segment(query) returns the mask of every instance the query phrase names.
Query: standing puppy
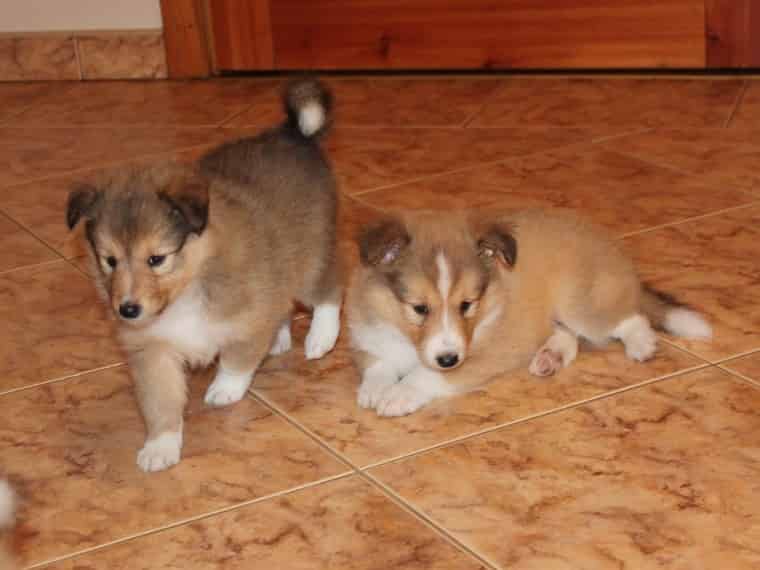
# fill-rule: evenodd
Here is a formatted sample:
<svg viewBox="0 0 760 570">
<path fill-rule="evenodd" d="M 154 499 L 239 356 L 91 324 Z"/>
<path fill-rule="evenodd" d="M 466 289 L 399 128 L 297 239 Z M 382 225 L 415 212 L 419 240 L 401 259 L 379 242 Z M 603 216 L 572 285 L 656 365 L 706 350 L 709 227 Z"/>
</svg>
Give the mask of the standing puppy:
<svg viewBox="0 0 760 570">
<path fill-rule="evenodd" d="M 78 187 L 69 196 L 67 221 L 70 228 L 86 218 L 86 232 L 96 270 L 98 288 L 120 322 L 119 335 L 126 350 L 147 428 L 147 440 L 136 461 L 146 471 L 162 470 L 180 461 L 183 413 L 186 402 L 185 366 L 207 366 L 219 355 L 218 371 L 205 396 L 206 404 L 223 407 L 243 398 L 261 361 L 269 353 L 282 353 L 291 347 L 290 318 L 294 298 L 314 307 L 314 314 L 305 349 L 307 359 L 320 358 L 332 349 L 338 336 L 341 293 L 335 258 L 336 189 L 331 170 L 315 139 L 329 125 L 330 94 L 316 80 L 292 83 L 285 92 L 286 124 L 255 137 L 220 146 L 202 158 L 199 169 L 162 167 L 123 173 L 102 184 Z"/>
<path fill-rule="evenodd" d="M 599 345 L 615 338 L 623 342 L 628 357 L 642 361 L 654 356 L 657 338 L 651 326 L 682 336 L 709 337 L 712 329 L 698 314 L 683 307 L 668 296 L 641 285 L 632 263 L 601 230 L 569 213 L 529 210 L 486 221 L 473 214 L 409 213 L 387 219 L 362 233 L 360 244 L 361 265 L 348 292 L 347 309 L 351 340 L 362 375 L 358 403 L 387 417 L 411 413 L 436 398 L 453 395 L 477 387 L 501 373 L 528 365 L 533 375 L 550 375 L 576 358 L 579 336 Z"/>
</svg>

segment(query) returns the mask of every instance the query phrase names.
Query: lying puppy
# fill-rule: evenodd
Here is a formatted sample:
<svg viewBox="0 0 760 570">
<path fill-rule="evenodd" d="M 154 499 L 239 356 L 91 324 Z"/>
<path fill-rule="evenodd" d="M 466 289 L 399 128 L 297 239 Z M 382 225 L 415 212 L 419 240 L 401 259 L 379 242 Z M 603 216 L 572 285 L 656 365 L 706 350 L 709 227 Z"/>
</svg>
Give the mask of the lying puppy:
<svg viewBox="0 0 760 570">
<path fill-rule="evenodd" d="M 307 359 L 320 358 L 332 349 L 338 336 L 341 293 L 335 260 L 336 188 L 331 170 L 315 139 L 330 123 L 331 97 L 319 82 L 306 80 L 290 85 L 285 92 L 286 124 L 258 136 L 223 145 L 202 158 L 199 169 L 162 167 L 124 173 L 103 183 L 76 188 L 69 197 L 66 221 L 71 229 L 84 218 L 99 290 L 119 321 L 119 335 L 127 354 L 147 428 L 147 440 L 136 461 L 144 471 L 162 470 L 180 461 L 183 415 L 186 402 L 185 366 L 206 366 L 220 355 L 218 371 L 204 398 L 212 406 L 230 405 L 243 397 L 265 355 L 284 352 L 291 347 L 290 318 L 294 298 L 315 307 L 305 349 Z"/>
<path fill-rule="evenodd" d="M 711 336 L 711 327 L 698 315 L 669 297 L 641 284 L 632 263 L 601 230 L 571 214 L 528 209 L 493 221 L 481 221 L 476 214 L 408 213 L 389 218 L 364 231 L 359 240 L 361 263 L 347 294 L 347 313 L 352 345 L 363 376 L 357 400 L 362 407 L 375 409 L 381 416 L 397 416 L 411 413 L 436 398 L 450 396 L 481 385 L 496 375 L 527 365 L 534 375 L 550 375 L 576 358 L 579 336 L 599 345 L 615 338 L 623 342 L 628 357 L 642 362 L 655 355 L 657 338 L 653 326 L 677 335 L 706 338 Z"/>
<path fill-rule="evenodd" d="M 16 496 L 7 481 L 0 478 L 0 570 L 11 570 L 17 567 L 11 549 L 9 536 L 4 536 L 11 530 L 15 523 Z"/>
</svg>

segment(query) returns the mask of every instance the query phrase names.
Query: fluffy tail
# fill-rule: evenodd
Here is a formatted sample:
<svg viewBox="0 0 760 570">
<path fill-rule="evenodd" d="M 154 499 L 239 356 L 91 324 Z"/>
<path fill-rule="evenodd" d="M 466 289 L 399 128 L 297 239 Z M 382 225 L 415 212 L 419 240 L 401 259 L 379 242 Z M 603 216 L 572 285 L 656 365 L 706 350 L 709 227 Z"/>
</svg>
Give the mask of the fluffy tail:
<svg viewBox="0 0 760 570">
<path fill-rule="evenodd" d="M 670 295 L 648 286 L 644 284 L 642 294 L 642 311 L 649 319 L 654 328 L 665 331 L 676 336 L 698 339 L 708 339 L 712 337 L 712 328 L 702 315 L 683 304 Z"/>
<path fill-rule="evenodd" d="M 6 480 L 0 479 L 0 531 L 11 527 L 15 521 L 16 496 L 12 489 Z"/>
<path fill-rule="evenodd" d="M 294 80 L 287 85 L 283 97 L 285 109 L 288 118 L 287 124 L 307 139 L 320 136 L 327 130 L 331 122 L 332 104 L 332 95 L 325 85 L 318 80 L 309 78 Z"/>
</svg>

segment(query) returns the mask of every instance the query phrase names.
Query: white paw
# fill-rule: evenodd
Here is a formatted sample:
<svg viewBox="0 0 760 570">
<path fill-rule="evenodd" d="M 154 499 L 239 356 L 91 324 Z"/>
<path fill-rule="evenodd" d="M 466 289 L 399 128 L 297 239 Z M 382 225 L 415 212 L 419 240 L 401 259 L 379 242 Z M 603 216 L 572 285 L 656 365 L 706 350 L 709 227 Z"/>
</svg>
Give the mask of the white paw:
<svg viewBox="0 0 760 570">
<path fill-rule="evenodd" d="M 427 393 L 407 384 L 402 381 L 394 384 L 386 389 L 380 397 L 375 409 L 378 415 L 389 417 L 402 416 L 410 414 L 416 411 L 432 400 L 431 396 Z"/>
<path fill-rule="evenodd" d="M 213 382 L 208 388 L 203 401 L 210 406 L 226 406 L 237 402 L 242 399 L 251 383 L 252 373 L 232 373 L 225 370 L 220 367 Z"/>
<path fill-rule="evenodd" d="M 398 381 L 397 378 L 390 376 L 379 376 L 367 377 L 366 375 L 359 388 L 357 400 L 360 407 L 372 409 L 376 408 L 386 390 Z"/>
<path fill-rule="evenodd" d="M 182 434 L 181 429 L 177 432 L 165 432 L 153 439 L 146 442 L 143 448 L 138 453 L 137 458 L 137 462 L 142 471 L 151 472 L 164 470 L 178 463 L 180 459 L 182 444 Z"/>
<path fill-rule="evenodd" d="M 562 354 L 545 347 L 537 352 L 529 366 L 529 371 L 532 375 L 543 377 L 552 375 L 562 368 L 563 364 Z"/>
<path fill-rule="evenodd" d="M 292 341 L 289 320 L 280 327 L 277 333 L 273 344 L 269 353 L 271 355 L 277 355 L 282 354 L 288 351 L 292 348 Z"/>
<path fill-rule="evenodd" d="M 340 306 L 332 304 L 324 304 L 316 307 L 314 313 L 310 329 L 305 342 L 305 355 L 307 359 L 317 359 L 322 357 L 330 351 L 335 346 L 340 330 Z"/>
<path fill-rule="evenodd" d="M 625 339 L 624 343 L 627 356 L 631 359 L 642 362 L 651 359 L 655 354 L 657 346 L 657 336 L 651 329 L 647 331 L 642 331 Z"/>
</svg>

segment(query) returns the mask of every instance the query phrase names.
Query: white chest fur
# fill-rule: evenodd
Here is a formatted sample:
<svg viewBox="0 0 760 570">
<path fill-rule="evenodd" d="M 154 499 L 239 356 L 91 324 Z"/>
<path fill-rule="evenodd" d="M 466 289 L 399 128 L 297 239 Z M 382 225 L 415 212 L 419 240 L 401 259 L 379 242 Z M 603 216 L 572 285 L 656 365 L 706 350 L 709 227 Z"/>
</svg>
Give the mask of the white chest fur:
<svg viewBox="0 0 760 570">
<path fill-rule="evenodd" d="M 200 288 L 191 286 L 178 297 L 146 331 L 150 337 L 170 343 L 189 362 L 196 365 L 209 364 L 218 353 L 223 345 L 231 337 L 232 329 L 228 323 L 220 323 L 209 320 L 206 300 Z"/>
</svg>

